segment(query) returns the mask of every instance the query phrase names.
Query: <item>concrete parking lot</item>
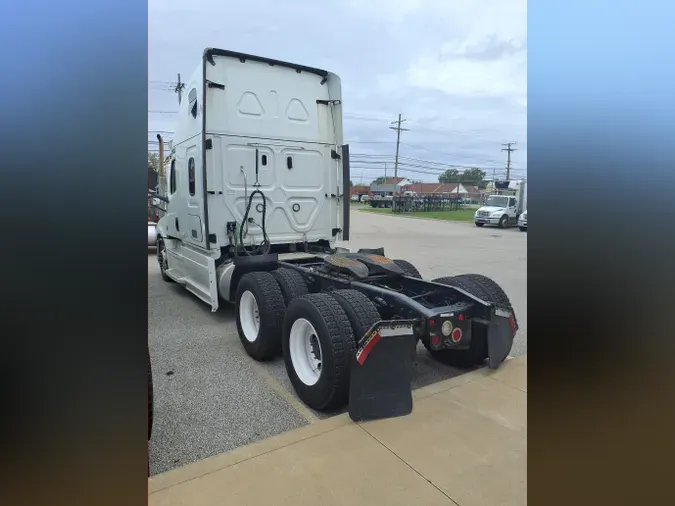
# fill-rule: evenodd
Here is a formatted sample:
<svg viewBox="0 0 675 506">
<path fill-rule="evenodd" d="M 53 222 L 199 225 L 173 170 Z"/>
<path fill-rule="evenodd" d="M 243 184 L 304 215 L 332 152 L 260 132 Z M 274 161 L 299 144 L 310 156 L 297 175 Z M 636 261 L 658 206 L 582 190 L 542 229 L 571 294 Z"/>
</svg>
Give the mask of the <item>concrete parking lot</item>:
<svg viewBox="0 0 675 506">
<path fill-rule="evenodd" d="M 159 473 L 314 422 L 329 415 L 314 412 L 305 407 L 294 394 L 281 359 L 265 364 L 256 363 L 246 355 L 237 336 L 232 307 L 225 305 L 216 313 L 182 288 L 162 280 L 154 253 L 149 256 L 149 332 L 155 394 L 155 421 L 152 440 L 149 445 L 151 474 Z M 346 246 L 351 248 L 383 246 L 388 257 L 405 259 L 416 265 L 426 279 L 463 273 L 480 273 L 491 277 L 501 285 L 510 297 L 518 317 L 520 328 L 511 355 L 521 355 L 527 353 L 527 234 L 514 229 L 475 228 L 472 224 L 415 219 L 354 211 L 352 215 L 352 238 Z M 414 375 L 415 388 L 458 375 L 463 372 L 434 362 L 420 345 Z"/>
</svg>

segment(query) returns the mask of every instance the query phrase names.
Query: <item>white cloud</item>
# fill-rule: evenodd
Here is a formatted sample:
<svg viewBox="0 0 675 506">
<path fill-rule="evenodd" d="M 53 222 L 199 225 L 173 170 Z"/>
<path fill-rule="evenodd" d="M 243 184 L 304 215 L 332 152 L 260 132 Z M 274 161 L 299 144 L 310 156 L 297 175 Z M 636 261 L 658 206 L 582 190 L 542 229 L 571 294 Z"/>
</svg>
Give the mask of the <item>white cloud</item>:
<svg viewBox="0 0 675 506">
<path fill-rule="evenodd" d="M 407 77 L 411 85 L 423 88 L 433 88 L 450 94 L 463 95 L 526 96 L 527 83 L 526 66 L 526 55 L 524 50 L 517 50 L 519 46 L 512 41 L 504 41 L 485 38 L 474 44 L 469 40 L 446 43 L 438 56 L 423 56 L 407 69 Z M 516 48 L 515 53 L 509 54 L 507 50 L 500 51 L 499 47 Z M 494 52 L 496 56 L 492 56 L 489 52 Z"/>
<path fill-rule="evenodd" d="M 514 167 L 524 170 L 526 166 L 526 114 L 527 40 L 525 0 L 324 0 L 248 1 L 196 0 L 188 4 L 174 0 L 151 0 L 149 6 L 149 80 L 175 82 L 177 72 L 187 76 L 199 62 L 203 49 L 208 46 L 221 47 L 325 68 L 341 76 L 345 109 L 345 139 L 355 142 L 351 152 L 393 155 L 395 135 L 388 127 L 388 121 L 400 112 L 409 118 L 410 131 L 402 136 L 401 155 L 451 163 L 504 167 L 501 142 L 517 141 L 521 149 L 514 153 Z M 150 87 L 150 110 L 175 111 L 177 98 L 160 83 Z M 150 117 L 150 130 L 172 130 L 172 115 L 153 113 Z M 408 174 L 416 179 L 434 180 L 434 175 Z M 367 175 L 373 178 L 380 174 L 368 170 Z"/>
<path fill-rule="evenodd" d="M 408 16 L 418 12 L 430 3 L 425 0 L 347 0 L 343 3 L 357 15 L 364 17 L 368 17 L 379 21 L 396 22 L 402 22 L 406 20 Z"/>
</svg>

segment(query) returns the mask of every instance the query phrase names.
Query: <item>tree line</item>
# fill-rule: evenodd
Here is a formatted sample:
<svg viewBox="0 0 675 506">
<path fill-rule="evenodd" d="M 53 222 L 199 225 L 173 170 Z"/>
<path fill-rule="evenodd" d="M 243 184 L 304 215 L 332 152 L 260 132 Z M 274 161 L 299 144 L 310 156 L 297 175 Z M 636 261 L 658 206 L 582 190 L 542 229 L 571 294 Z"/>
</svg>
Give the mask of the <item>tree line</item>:
<svg viewBox="0 0 675 506">
<path fill-rule="evenodd" d="M 460 173 L 458 169 L 448 169 L 438 176 L 438 182 L 442 184 L 455 183 L 464 183 L 474 185 L 481 189 L 486 189 L 487 183 L 483 180 L 486 176 L 486 172 L 478 168 L 471 168 Z M 371 184 L 384 184 L 387 178 L 383 176 L 374 179 Z M 423 183 L 420 181 L 411 181 L 412 184 Z"/>
</svg>

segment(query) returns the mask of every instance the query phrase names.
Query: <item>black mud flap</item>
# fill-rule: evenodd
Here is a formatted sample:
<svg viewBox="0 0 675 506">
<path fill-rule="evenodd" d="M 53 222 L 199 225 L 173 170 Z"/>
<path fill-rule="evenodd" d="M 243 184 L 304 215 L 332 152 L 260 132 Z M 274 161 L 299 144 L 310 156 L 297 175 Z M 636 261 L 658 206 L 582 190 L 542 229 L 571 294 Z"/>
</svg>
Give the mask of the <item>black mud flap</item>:
<svg viewBox="0 0 675 506">
<path fill-rule="evenodd" d="M 349 400 L 349 416 L 354 421 L 362 421 L 403 416 L 412 413 L 411 375 L 413 351 L 417 343 L 417 338 L 413 331 L 416 320 L 406 321 L 382 321 L 375 324 L 360 342 L 352 362 L 351 370 Z"/>
<path fill-rule="evenodd" d="M 512 348 L 513 342 L 517 329 L 513 313 L 507 310 L 497 309 L 488 327 L 488 364 L 490 369 L 496 369 L 508 356 Z"/>
</svg>

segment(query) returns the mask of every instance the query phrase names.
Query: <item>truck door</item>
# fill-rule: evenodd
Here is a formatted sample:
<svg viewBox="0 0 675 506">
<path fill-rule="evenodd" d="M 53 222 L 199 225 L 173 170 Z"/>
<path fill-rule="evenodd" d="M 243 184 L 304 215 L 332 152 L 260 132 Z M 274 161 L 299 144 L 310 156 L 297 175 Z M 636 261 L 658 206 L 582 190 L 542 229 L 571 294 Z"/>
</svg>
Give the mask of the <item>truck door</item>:
<svg viewBox="0 0 675 506">
<path fill-rule="evenodd" d="M 166 205 L 166 232 L 169 237 L 179 238 L 179 222 L 178 217 L 180 210 L 180 197 L 178 194 L 178 179 L 179 181 L 177 160 L 175 154 L 173 154 L 168 176 L 169 176 L 169 179 L 167 195 L 169 201 Z"/>
<path fill-rule="evenodd" d="M 203 182 L 203 166 L 201 154 L 200 143 L 201 138 L 197 137 L 192 145 L 188 146 L 185 155 L 186 174 L 185 189 L 185 211 L 181 225 L 183 229 L 181 235 L 184 241 L 199 246 L 206 247 L 203 226 L 203 205 L 204 201 Z"/>
</svg>

